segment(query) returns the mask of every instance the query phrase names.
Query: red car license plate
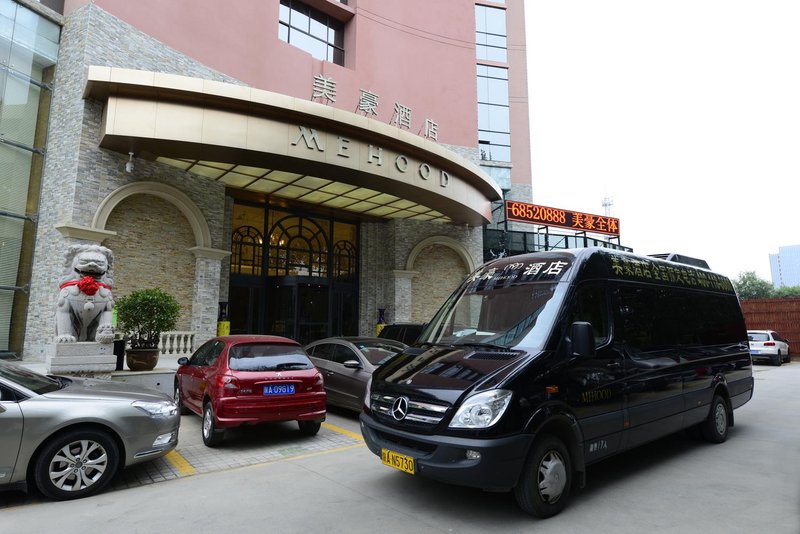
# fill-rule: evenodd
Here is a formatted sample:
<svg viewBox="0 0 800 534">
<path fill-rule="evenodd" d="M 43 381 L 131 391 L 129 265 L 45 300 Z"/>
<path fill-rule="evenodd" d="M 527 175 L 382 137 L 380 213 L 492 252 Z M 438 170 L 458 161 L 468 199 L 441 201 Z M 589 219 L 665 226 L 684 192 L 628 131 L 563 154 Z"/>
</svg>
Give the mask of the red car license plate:
<svg viewBox="0 0 800 534">
<path fill-rule="evenodd" d="M 263 386 L 263 395 L 291 395 L 295 394 L 295 384 L 273 384 Z"/>
</svg>

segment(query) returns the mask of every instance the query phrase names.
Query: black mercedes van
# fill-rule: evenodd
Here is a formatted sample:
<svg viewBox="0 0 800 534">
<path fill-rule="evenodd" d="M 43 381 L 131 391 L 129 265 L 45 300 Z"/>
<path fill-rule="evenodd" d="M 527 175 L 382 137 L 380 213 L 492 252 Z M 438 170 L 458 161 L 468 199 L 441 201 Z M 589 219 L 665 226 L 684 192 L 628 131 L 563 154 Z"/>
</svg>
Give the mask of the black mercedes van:
<svg viewBox="0 0 800 534">
<path fill-rule="evenodd" d="M 754 383 L 745 325 L 734 288 L 726 277 L 695 266 L 599 248 L 555 251 L 508 257 L 489 262 L 470 275 L 445 303 L 416 342 L 417 353 L 402 353 L 374 372 L 359 421 L 367 446 L 387 465 L 413 475 L 492 490 L 512 490 L 521 508 L 537 517 L 549 517 L 563 510 L 573 487 L 585 484 L 586 465 L 682 429 L 697 426 L 707 441 L 724 442 L 733 423 L 733 410 L 751 399 Z"/>
</svg>

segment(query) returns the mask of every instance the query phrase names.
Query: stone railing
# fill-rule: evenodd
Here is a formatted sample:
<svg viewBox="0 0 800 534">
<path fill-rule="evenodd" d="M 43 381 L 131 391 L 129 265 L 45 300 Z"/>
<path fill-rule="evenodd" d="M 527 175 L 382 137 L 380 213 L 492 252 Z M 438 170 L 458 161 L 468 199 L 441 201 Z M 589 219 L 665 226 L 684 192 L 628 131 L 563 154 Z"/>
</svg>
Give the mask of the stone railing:
<svg viewBox="0 0 800 534">
<path fill-rule="evenodd" d="M 160 350 L 160 355 L 165 355 L 181 357 L 182 356 L 190 356 L 193 352 L 194 346 L 195 332 L 191 331 L 169 331 L 161 333 L 159 346 Z"/>
</svg>

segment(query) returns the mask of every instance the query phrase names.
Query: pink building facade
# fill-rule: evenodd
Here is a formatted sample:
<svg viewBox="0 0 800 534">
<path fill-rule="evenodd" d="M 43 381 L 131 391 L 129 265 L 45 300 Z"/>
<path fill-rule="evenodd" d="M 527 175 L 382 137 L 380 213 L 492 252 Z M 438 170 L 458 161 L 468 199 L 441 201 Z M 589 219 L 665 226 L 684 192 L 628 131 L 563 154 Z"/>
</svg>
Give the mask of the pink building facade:
<svg viewBox="0 0 800 534">
<path fill-rule="evenodd" d="M 100 243 L 114 250 L 115 295 L 122 296 L 138 288 L 159 286 L 176 295 L 183 309 L 179 329 L 194 332 L 198 344 L 216 334 L 221 320 L 235 333 L 271 333 L 308 342 L 331 335 L 372 335 L 378 322 L 426 322 L 462 278 L 483 262 L 482 229 L 495 223 L 502 198 L 530 201 L 531 187 L 523 1 L 384 2 L 379 0 L 238 0 L 234 3 L 208 0 L 66 0 L 62 13 L 49 14 L 62 27 L 47 135 L 27 316 L 11 325 L 22 334 L 25 359 L 44 359 L 52 349 L 52 296 L 66 247 L 75 243 Z"/>
</svg>

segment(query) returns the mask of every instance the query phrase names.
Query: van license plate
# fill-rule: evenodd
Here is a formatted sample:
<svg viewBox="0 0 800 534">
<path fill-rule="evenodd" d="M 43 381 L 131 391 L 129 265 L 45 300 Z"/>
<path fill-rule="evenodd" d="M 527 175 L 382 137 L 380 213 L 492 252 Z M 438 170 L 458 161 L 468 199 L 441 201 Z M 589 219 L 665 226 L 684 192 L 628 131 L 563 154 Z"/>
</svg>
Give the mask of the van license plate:
<svg viewBox="0 0 800 534">
<path fill-rule="evenodd" d="M 412 475 L 415 474 L 415 465 L 414 458 L 409 456 L 404 455 L 385 449 L 381 449 L 381 455 L 382 463 L 389 466 Z"/>
</svg>

